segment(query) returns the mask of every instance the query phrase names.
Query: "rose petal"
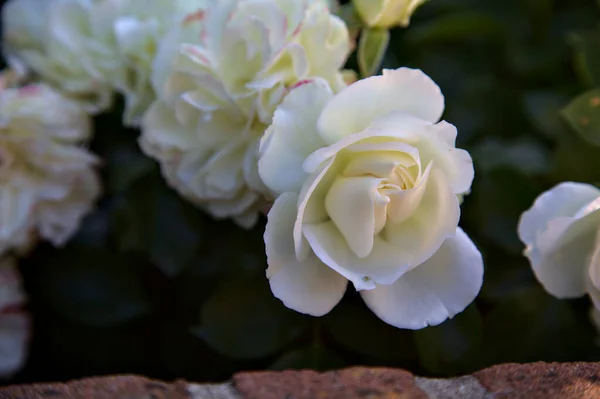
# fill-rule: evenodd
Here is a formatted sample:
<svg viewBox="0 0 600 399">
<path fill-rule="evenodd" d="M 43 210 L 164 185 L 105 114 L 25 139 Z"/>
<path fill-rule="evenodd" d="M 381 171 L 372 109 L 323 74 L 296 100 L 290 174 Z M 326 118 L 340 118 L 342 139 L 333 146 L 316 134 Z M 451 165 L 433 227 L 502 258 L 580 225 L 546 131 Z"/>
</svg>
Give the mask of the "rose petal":
<svg viewBox="0 0 600 399">
<path fill-rule="evenodd" d="M 328 215 L 341 233 L 351 250 L 360 258 L 368 256 L 372 249 L 375 231 L 375 208 L 385 207 L 386 203 L 377 200 L 379 196 L 376 189 L 383 179 L 375 177 L 365 177 L 337 177 L 329 189 L 325 199 L 325 205 Z"/>
<path fill-rule="evenodd" d="M 547 225 L 546 229 L 536 235 L 537 244 L 526 248 L 525 255 L 529 258 L 534 273 L 539 281 L 549 293 L 558 298 L 573 298 L 581 296 L 586 293 L 586 282 L 588 278 L 588 270 L 596 242 L 597 231 L 600 224 L 600 211 L 596 211 L 580 219 L 569 217 L 559 217 L 551 220 Z"/>
<path fill-rule="evenodd" d="M 303 162 L 308 155 L 325 144 L 316 132 L 316 122 L 324 105 L 332 96 L 331 90 L 323 80 L 317 80 L 298 87 L 292 90 L 277 109 L 274 115 L 272 124 L 261 141 L 260 149 L 259 172 L 264 183 L 274 192 L 278 194 L 285 192 L 299 192 L 307 176 L 302 167 Z"/>
<path fill-rule="evenodd" d="M 481 287 L 483 280 L 483 262 L 481 254 L 466 234 L 458 227 L 455 236 L 447 239 L 437 252 L 425 262 L 406 273 L 391 285 L 378 285 L 375 289 L 361 292 L 362 297 L 369 308 L 380 318 L 387 323 L 399 328 L 416 329 L 437 325 L 463 311 L 476 297 Z"/>
<path fill-rule="evenodd" d="M 379 236 L 375 236 L 373 240 L 373 248 L 370 254 L 364 258 L 360 258 L 351 250 L 343 237 L 332 221 L 316 224 L 304 224 L 303 232 L 310 246 L 319 259 L 352 282 L 357 290 L 367 290 L 375 288 L 375 283 L 391 284 L 412 266 L 411 261 L 412 255 L 404 249 L 386 242 Z"/>
<path fill-rule="evenodd" d="M 438 86 L 426 75 L 422 71 L 408 68 L 400 68 L 396 70 L 384 70 L 383 75 L 363 79 L 343 90 L 330 101 L 323 111 L 318 123 L 319 131 L 326 142 L 330 144 L 337 142 L 342 138 L 366 129 L 374 119 L 394 111 L 399 111 L 433 123 L 438 121 L 444 109 L 444 98 Z"/>
<path fill-rule="evenodd" d="M 538 233 L 545 229 L 549 221 L 555 218 L 563 216 L 571 217 L 575 215 L 578 210 L 600 196 L 600 190 L 591 185 L 587 184 L 570 182 L 565 182 L 559 184 L 537 197 L 530 209 L 524 212 L 521 216 L 518 227 L 518 234 L 520 239 L 528 246 L 534 245 Z"/>
<path fill-rule="evenodd" d="M 456 127 L 444 121 L 435 124 L 427 123 L 418 119 L 410 121 L 405 113 L 393 112 L 378 118 L 370 124 L 368 130 L 390 131 L 392 127 L 402 127 L 402 134 L 396 131 L 395 136 L 408 144 L 417 148 L 423 164 L 435 161 L 437 167 L 444 172 L 455 193 L 459 194 L 467 192 L 470 188 L 474 177 L 473 163 L 469 153 L 461 149 L 454 148 L 457 135 Z M 415 126 L 411 130 L 409 123 Z"/>
<path fill-rule="evenodd" d="M 304 170 L 308 173 L 312 173 L 320 165 L 328 159 L 332 157 L 343 149 L 347 149 L 350 151 L 366 151 L 383 150 L 385 146 L 391 150 L 405 152 L 414 156 L 414 158 L 418 157 L 418 150 L 404 143 L 417 142 L 419 136 L 414 133 L 428 128 L 431 124 L 425 121 L 409 115 L 404 115 L 394 126 L 384 127 L 369 128 L 363 131 L 342 138 L 337 142 L 326 147 L 317 150 L 308 156 L 303 165 Z"/>
<path fill-rule="evenodd" d="M 592 284 L 588 284 L 593 287 L 588 287 L 588 291 L 591 296 L 595 296 L 594 294 L 600 290 L 600 244 L 598 238 L 600 238 L 600 235 L 596 236 L 595 249 L 590 260 L 588 274 L 589 282 Z M 589 288 L 593 288 L 595 289 L 590 292 Z"/>
<path fill-rule="evenodd" d="M 426 191 L 432 164 L 430 163 L 421 177 L 413 188 L 399 191 L 392 192 L 388 194 L 390 201 L 387 212 L 391 223 L 398 224 L 403 222 L 412 216 L 412 215 L 418 208 Z"/>
<path fill-rule="evenodd" d="M 297 211 L 297 195 L 292 193 L 286 193 L 278 197 L 270 211 L 264 237 L 265 241 L 268 265 L 267 274 L 273 294 L 283 302 L 285 306 L 299 312 L 316 316 L 321 316 L 328 313 L 342 298 L 346 290 L 347 280 L 324 264 L 311 252 L 304 261 L 299 262 L 296 258 L 292 233 Z"/>
<path fill-rule="evenodd" d="M 420 167 L 418 155 L 418 151 L 412 147 L 401 143 L 382 143 L 373 145 L 361 144 L 357 144 L 350 146 L 348 150 L 359 148 L 365 148 L 366 153 L 358 154 L 350 160 L 343 172 L 343 176 L 348 177 L 358 177 L 367 175 L 371 175 L 381 177 L 388 177 L 392 175 L 396 167 L 400 165 L 408 168 L 414 166 Z M 399 145 L 405 147 L 396 152 L 389 148 L 394 145 Z M 410 148 L 414 150 L 415 155 L 414 157 L 406 153 L 404 148 Z"/>
<path fill-rule="evenodd" d="M 474 171 L 473 162 L 470 155 L 467 151 L 455 148 L 455 141 L 457 133 L 456 127 L 444 121 L 442 121 L 428 128 L 419 142 L 414 144 L 418 149 L 423 163 L 427 163 L 431 161 L 435 161 L 435 166 L 447 176 L 447 181 L 452 187 L 455 194 L 461 194 L 469 191 L 474 177 Z"/>
<path fill-rule="evenodd" d="M 302 227 L 304 223 L 313 223 L 322 222 L 328 220 L 327 213 L 325 207 L 325 197 L 330 186 L 338 174 L 339 165 L 334 162 L 336 158 L 330 158 L 321 168 L 310 175 L 304 184 L 299 195 L 297 218 L 294 228 L 294 238 L 296 255 L 301 262 L 308 253 L 308 246 L 302 232 Z"/>
<path fill-rule="evenodd" d="M 460 213 L 459 201 L 448 184 L 443 173 L 436 168 L 432 168 L 427 182 L 427 186 L 419 204 L 415 211 L 411 216 L 400 223 L 393 223 L 389 220 L 381 235 L 392 245 L 403 249 L 411 255 L 410 260 L 411 265 L 416 265 L 423 262 L 433 255 L 447 238 L 453 235 L 458 224 Z"/>
<path fill-rule="evenodd" d="M 35 202 L 35 193 L 25 189 L 21 190 L 14 187 L 3 187 L 0 191 L 0 242 L 4 240 L 10 240 L 12 236 L 27 225 L 28 221 L 31 217 L 31 213 Z"/>
<path fill-rule="evenodd" d="M 193 130 L 182 125 L 176 120 L 174 112 L 161 102 L 157 101 L 152 104 L 146 113 L 142 123 L 142 134 L 140 138 L 140 142 L 145 142 L 151 145 L 158 145 L 162 147 L 183 149 L 195 145 L 195 135 Z M 141 144 L 142 149 L 146 150 L 145 144 Z"/>
<path fill-rule="evenodd" d="M 586 286 L 586 290 L 594 306 L 597 310 L 600 310 L 600 289 L 596 287 L 592 281 L 588 278 L 585 285 Z"/>
</svg>

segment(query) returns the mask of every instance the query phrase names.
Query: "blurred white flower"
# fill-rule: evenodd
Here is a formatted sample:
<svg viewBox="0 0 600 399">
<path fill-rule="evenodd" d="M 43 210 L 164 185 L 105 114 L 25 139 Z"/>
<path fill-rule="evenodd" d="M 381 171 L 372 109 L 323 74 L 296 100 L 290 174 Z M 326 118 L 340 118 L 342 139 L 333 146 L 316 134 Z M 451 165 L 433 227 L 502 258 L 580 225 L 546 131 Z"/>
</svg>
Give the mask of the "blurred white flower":
<svg viewBox="0 0 600 399">
<path fill-rule="evenodd" d="M 349 49 L 348 31 L 342 20 L 330 14 L 324 1 L 314 0 L 226 0 L 212 3 L 202 10 L 194 12 L 165 37 L 154 65 L 153 84 L 161 99 L 151 106 L 143 121 L 143 132 L 140 143 L 145 152 L 159 161 L 168 183 L 185 197 L 198 204 L 217 218 L 231 217 L 240 225 L 250 227 L 256 222 L 264 189 L 257 174 L 257 152 L 258 142 L 278 105 L 289 88 L 304 80 L 318 77 L 326 79 L 336 91 L 345 86 L 340 70 L 346 59 Z"/>
<path fill-rule="evenodd" d="M 156 95 L 151 84 L 152 67 L 158 51 L 159 44 L 165 35 L 180 25 L 186 15 L 193 12 L 200 12 L 209 0 L 203 0 L 109 0 L 116 2 L 114 22 L 114 29 L 117 51 L 124 63 L 125 73 L 117 74 L 110 80 L 125 97 L 125 110 L 124 121 L 126 125 L 139 125 L 144 113 L 155 99 Z M 177 51 L 177 43 L 172 50 Z"/>
<path fill-rule="evenodd" d="M 9 0 L 2 9 L 3 49 L 10 66 L 17 70 L 33 73 L 68 97 L 81 103 L 88 112 L 96 113 L 107 109 L 111 103 L 113 90 L 108 82 L 112 79 L 118 79 L 124 72 L 121 60 L 117 56 L 113 32 L 114 6 L 111 1 L 87 0 Z"/>
<path fill-rule="evenodd" d="M 335 95 L 324 81 L 317 79 L 293 89 L 278 108 L 260 146 L 259 173 L 265 185 L 278 197 L 269 213 L 265 236 L 268 265 L 267 273 L 273 293 L 288 307 L 303 313 L 320 316 L 329 312 L 342 299 L 349 279 L 361 294 L 368 307 L 385 322 L 400 328 L 418 329 L 440 323 L 462 311 L 474 300 L 482 285 L 483 267 L 481 254 L 463 231 L 457 227 L 460 214 L 459 197 L 470 190 L 474 174 L 471 157 L 466 151 L 455 148 L 456 128 L 444 121 L 438 122 L 444 108 L 444 99 L 438 86 L 421 71 L 401 68 L 397 70 L 384 70 L 383 75 L 361 80 Z"/>
<path fill-rule="evenodd" d="M 31 245 L 39 237 L 59 246 L 64 244 L 77 230 L 82 219 L 91 209 L 100 192 L 100 183 L 95 171 L 96 159 L 84 148 L 80 146 L 90 135 L 90 119 L 79 105 L 64 98 L 45 85 L 31 85 L 20 88 L 0 90 L 0 253 L 9 249 L 22 250 Z"/>
<path fill-rule="evenodd" d="M 25 302 L 25 296 L 22 290 L 20 277 L 14 261 L 10 258 L 5 258 L 0 259 L 0 378 L 9 378 L 21 369 L 25 362 L 28 350 L 29 337 L 30 333 L 30 321 L 29 316 L 20 308 Z"/>
<path fill-rule="evenodd" d="M 531 208 L 522 214 L 518 228 L 519 238 L 526 244 L 525 255 L 530 261 L 535 276 L 549 293 L 558 298 L 576 298 L 588 293 L 596 307 L 600 310 L 600 190 L 589 184 L 570 182 L 563 182 L 543 193 L 536 199 Z"/>
<path fill-rule="evenodd" d="M 118 91 L 125 96 L 125 109 L 123 120 L 126 125 L 139 125 L 143 114 L 156 97 L 150 82 L 152 66 L 160 40 L 173 27 L 180 24 L 186 14 L 202 7 L 206 0 L 10 0 L 3 9 L 4 43 L 5 52 L 12 66 L 21 69 L 30 69 L 66 95 L 85 104 L 88 111 L 93 113 L 105 110 L 110 105 L 113 91 Z"/>
</svg>

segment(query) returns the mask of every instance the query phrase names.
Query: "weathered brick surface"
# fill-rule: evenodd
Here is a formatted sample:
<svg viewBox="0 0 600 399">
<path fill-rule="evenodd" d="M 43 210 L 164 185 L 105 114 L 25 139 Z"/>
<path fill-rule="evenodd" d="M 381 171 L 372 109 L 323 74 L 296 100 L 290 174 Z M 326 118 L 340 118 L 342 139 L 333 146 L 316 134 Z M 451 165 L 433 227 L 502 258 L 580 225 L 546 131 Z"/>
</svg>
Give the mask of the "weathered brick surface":
<svg viewBox="0 0 600 399">
<path fill-rule="evenodd" d="M 473 374 L 488 391 L 494 394 L 494 399 L 567 399 L 571 398 L 584 399 L 600 398 L 600 363 L 547 363 L 539 362 L 525 365 L 513 364 L 497 365 Z"/>
<path fill-rule="evenodd" d="M 378 368 L 373 369 L 357 367 L 343 370 L 324 373 L 319 373 L 312 371 L 297 371 L 242 373 L 234 376 L 234 385 L 241 394 L 244 399 L 278 399 L 282 398 L 291 399 L 353 399 L 357 398 L 370 399 L 426 399 L 430 397 L 415 385 L 415 378 L 411 373 L 401 370 Z"/>
<path fill-rule="evenodd" d="M 539 363 L 524 365 L 508 364 L 495 366 L 467 376 L 448 379 L 435 379 L 416 377 L 404 370 L 358 367 L 324 373 L 311 371 L 255 372 L 241 373 L 235 376 L 231 382 L 220 384 L 193 384 L 182 381 L 167 383 L 136 376 L 115 376 L 91 378 L 65 383 L 25 385 L 0 388 L 0 399 L 188 399 L 394 399 L 585 399 L 600 398 L 600 363 Z"/>
<path fill-rule="evenodd" d="M 0 399 L 108 399 L 190 399 L 187 389 L 187 383 L 179 382 L 172 384 L 156 381 L 137 376 L 111 376 L 105 377 L 90 378 L 64 383 L 42 384 L 16 386 L 0 389 Z"/>
</svg>

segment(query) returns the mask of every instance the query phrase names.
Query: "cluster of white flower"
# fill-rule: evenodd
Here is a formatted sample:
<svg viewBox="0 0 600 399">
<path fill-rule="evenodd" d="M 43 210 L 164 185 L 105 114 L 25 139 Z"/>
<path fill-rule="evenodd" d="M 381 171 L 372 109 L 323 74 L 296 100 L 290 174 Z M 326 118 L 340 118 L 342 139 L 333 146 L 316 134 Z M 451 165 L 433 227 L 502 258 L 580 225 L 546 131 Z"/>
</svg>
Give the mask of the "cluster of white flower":
<svg viewBox="0 0 600 399">
<path fill-rule="evenodd" d="M 24 73 L 33 73 L 71 99 L 79 102 L 92 114 L 106 110 L 111 105 L 114 91 L 118 91 L 124 95 L 126 100 L 124 123 L 128 125 L 139 124 L 141 117 L 155 96 L 150 83 L 150 75 L 159 41 L 168 29 L 175 24 L 188 12 L 202 5 L 202 0 L 11 0 L 4 6 L 2 21 L 5 53 L 11 67 Z"/>
<path fill-rule="evenodd" d="M 115 91 L 126 96 L 125 124 L 141 125 L 140 147 L 159 162 L 166 181 L 184 197 L 218 218 L 231 218 L 243 227 L 252 227 L 271 202 L 265 236 L 269 278 L 274 294 L 293 310 L 321 316 L 338 304 L 350 280 L 374 313 L 393 326 L 415 329 L 438 324 L 460 312 L 476 297 L 483 280 L 482 256 L 458 225 L 461 197 L 470 190 L 474 169 L 469 153 L 455 148 L 456 128 L 440 119 L 445 104 L 439 88 L 420 71 L 403 68 L 347 85 L 342 68 L 353 46 L 345 23 L 331 12 L 331 3 L 324 0 L 148 0 L 10 0 L 3 10 L 4 50 L 11 67 L 23 73 L 31 72 L 47 83 L 0 91 L 0 251 L 26 249 L 39 237 L 61 246 L 74 232 L 101 189 L 94 171 L 95 158 L 77 144 L 89 138 L 88 114 L 108 109 Z M 553 296 L 568 298 L 588 294 L 600 310 L 600 190 L 585 184 L 564 183 L 543 194 L 522 217 L 518 231 L 537 278 Z M 424 0 L 354 1 L 357 11 L 369 27 L 407 26 L 410 16 Z"/>
<path fill-rule="evenodd" d="M 25 298 L 21 291 L 19 275 L 13 255 L 24 255 L 41 239 L 46 240 L 57 246 L 63 245 L 77 230 L 83 218 L 91 209 L 100 192 L 100 182 L 95 170 L 97 159 L 81 146 L 90 138 L 90 119 L 82 107 L 43 84 L 32 84 L 19 87 L 8 87 L 14 80 L 14 73 L 8 70 L 0 77 L 0 378 L 9 377 L 20 369 L 25 359 L 29 333 L 29 319 L 27 314 L 20 310 Z"/>
<path fill-rule="evenodd" d="M 218 218 L 229 218 L 250 229 L 272 202 L 264 237 L 268 261 L 267 275 L 273 292 L 287 307 L 316 316 L 327 314 L 342 298 L 350 280 L 374 314 L 395 327 L 415 329 L 436 325 L 464 310 L 477 296 L 483 282 L 483 256 L 459 226 L 461 197 L 469 192 L 474 175 L 472 160 L 468 152 L 455 148 L 456 128 L 441 120 L 445 101 L 438 86 L 420 70 L 400 68 L 347 85 L 342 69 L 353 47 L 346 23 L 332 13 L 336 1 L 317 0 L 10 0 L 3 9 L 4 52 L 11 67 L 23 75 L 34 74 L 46 83 L 16 88 L 1 88 L 0 97 L 0 253 L 26 250 L 39 237 L 61 246 L 72 235 L 100 192 L 100 185 L 94 169 L 97 160 L 79 145 L 90 137 L 88 115 L 108 109 L 115 91 L 125 95 L 124 124 L 141 126 L 140 148 L 159 162 L 166 181 L 185 198 Z M 562 299 L 589 294 L 597 309 L 593 318 L 600 319 L 600 190 L 587 184 L 563 183 L 540 196 L 522 216 L 518 231 L 535 274 L 548 292 Z M 355 9 L 369 28 L 378 29 L 407 25 L 413 12 L 424 0 L 354 0 Z M 6 323 L 0 301 L 0 329 Z M 5 271 L 12 268 L 0 266 L 0 285 Z M 0 374 L 11 368 L 0 362 Z"/>
<path fill-rule="evenodd" d="M 29 317 L 21 308 L 26 300 L 21 288 L 15 255 L 22 256 L 28 253 L 40 239 L 49 241 L 56 246 L 62 246 L 77 230 L 83 218 L 92 208 L 100 193 L 100 181 L 95 169 L 99 161 L 82 146 L 91 138 L 91 122 L 88 113 L 74 98 L 83 99 L 80 95 L 95 84 L 88 78 L 74 75 L 74 80 L 64 80 L 66 68 L 77 69 L 76 58 L 62 59 L 58 56 L 55 63 L 43 59 L 41 50 L 31 35 L 38 34 L 44 36 L 38 23 L 44 14 L 46 2 L 26 2 L 8 4 L 5 11 L 16 18 L 4 18 L 5 36 L 5 48 L 9 51 L 8 62 L 18 69 L 3 71 L 0 77 L 0 378 L 9 378 L 20 369 L 25 361 L 28 345 L 30 324 Z M 75 94 L 73 99 L 67 99 L 58 91 L 45 84 L 35 83 L 20 85 L 25 65 L 29 68 L 40 68 L 40 76 L 66 93 Z M 98 86 L 95 100 L 88 103 L 99 105 L 108 100 L 107 91 Z M 9 42 L 25 46 L 19 52 L 11 53 Z M 39 3 L 35 13 L 22 7 L 32 7 L 34 3 Z M 70 35 L 63 32 L 57 36 L 66 38 Z M 53 10 L 53 18 L 64 17 L 58 14 Z M 54 50 L 46 49 L 48 53 L 58 55 Z"/>
<path fill-rule="evenodd" d="M 255 223 L 266 192 L 257 173 L 258 142 L 271 120 L 275 109 L 290 88 L 307 79 L 318 77 L 326 79 L 336 92 L 345 86 L 340 69 L 346 61 L 350 47 L 348 31 L 342 20 L 330 14 L 325 2 L 313 0 L 275 0 L 271 1 L 232 0 L 216 2 L 190 15 L 165 38 L 158 55 L 153 80 L 159 98 L 145 116 L 140 144 L 146 153 L 160 161 L 163 173 L 170 185 L 215 216 L 232 218 L 240 225 L 251 228 Z"/>
<path fill-rule="evenodd" d="M 271 202 L 265 236 L 269 279 L 274 294 L 288 307 L 307 314 L 322 315 L 330 311 L 342 297 L 350 280 L 375 314 L 393 326 L 415 329 L 436 325 L 464 310 L 480 291 L 483 275 L 482 256 L 458 225 L 461 197 L 470 190 L 474 172 L 469 153 L 455 148 L 456 128 L 440 119 L 445 102 L 438 86 L 421 71 L 403 68 L 348 85 L 342 69 L 353 46 L 346 24 L 332 13 L 331 0 L 151 0 L 11 0 L 4 10 L 5 50 L 13 66 L 29 70 L 96 113 L 107 108 L 114 90 L 123 93 L 126 99 L 125 123 L 141 123 L 140 147 L 159 162 L 166 181 L 184 197 L 218 218 L 230 218 L 243 227 L 252 227 Z M 7 176 L 8 188 L 27 180 L 28 190 L 10 190 L 7 228 L 12 232 L 1 237 L 26 241 L 33 231 L 59 244 L 73 231 L 60 222 L 78 219 L 98 188 L 90 168 L 94 159 L 74 146 L 51 152 L 48 147 L 81 138 L 78 122 L 71 118 L 65 124 L 75 129 L 71 135 L 44 132 L 44 158 L 27 146 L 27 152 L 19 152 L 21 142 L 7 141 L 12 157 L 23 162 L 22 175 L 44 177 L 35 181 Z M 354 4 L 370 26 L 407 24 L 410 15 L 422 1 L 396 0 Z M 62 186 L 49 176 L 60 170 Z M 69 198 L 69 206 L 49 209 Z"/>
<path fill-rule="evenodd" d="M 4 88 L 0 94 L 0 253 L 10 250 L 24 251 L 41 238 L 59 246 L 64 244 L 76 231 L 83 217 L 87 214 L 100 192 L 100 183 L 95 171 L 96 158 L 79 145 L 90 137 L 89 117 L 78 105 L 62 97 L 45 85 L 29 85 L 19 88 Z"/>
</svg>

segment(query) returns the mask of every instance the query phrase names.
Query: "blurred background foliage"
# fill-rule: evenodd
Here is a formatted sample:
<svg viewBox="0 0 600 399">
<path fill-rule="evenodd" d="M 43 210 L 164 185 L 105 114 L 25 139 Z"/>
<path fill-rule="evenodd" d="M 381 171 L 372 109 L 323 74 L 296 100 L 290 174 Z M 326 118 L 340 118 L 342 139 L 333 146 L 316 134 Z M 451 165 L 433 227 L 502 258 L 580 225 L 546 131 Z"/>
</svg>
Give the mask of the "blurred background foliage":
<svg viewBox="0 0 600 399">
<path fill-rule="evenodd" d="M 471 194 L 464 201 L 461 224 L 485 255 L 485 283 L 477 300 L 463 313 L 440 326 L 414 332 L 392 328 L 373 316 L 351 287 L 342 302 L 326 317 L 312 318 L 287 310 L 270 292 L 266 278 L 262 233 L 265 221 L 251 231 L 242 230 L 227 222 L 213 220 L 180 198 L 163 183 L 157 164 L 142 155 L 136 144 L 138 132 L 120 127 L 121 106 L 96 119 L 96 137 L 91 148 L 105 160 L 102 171 L 107 191 L 96 212 L 89 216 L 77 237 L 64 250 L 42 245 L 21 265 L 34 319 L 34 332 L 28 366 L 16 377 L 17 382 L 57 380 L 112 373 L 139 373 L 163 379 L 184 378 L 197 381 L 225 380 L 238 370 L 304 368 L 323 370 L 357 364 L 402 367 L 423 375 L 451 376 L 501 362 L 600 360 L 600 348 L 594 344 L 596 333 L 588 320 L 589 300 L 560 301 L 546 294 L 534 278 L 516 234 L 517 219 L 540 192 L 565 179 L 600 184 L 600 112 L 594 111 L 600 91 L 600 7 L 595 0 L 430 0 L 416 12 L 408 29 L 393 29 L 382 67 L 393 68 L 404 66 L 422 69 L 440 85 L 447 101 L 444 119 L 459 127 L 458 146 L 470 150 L 477 171 Z M 355 56 L 348 66 L 359 70 Z"/>
</svg>

